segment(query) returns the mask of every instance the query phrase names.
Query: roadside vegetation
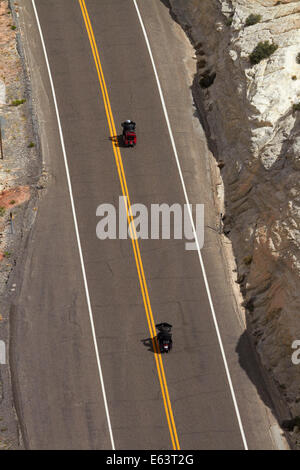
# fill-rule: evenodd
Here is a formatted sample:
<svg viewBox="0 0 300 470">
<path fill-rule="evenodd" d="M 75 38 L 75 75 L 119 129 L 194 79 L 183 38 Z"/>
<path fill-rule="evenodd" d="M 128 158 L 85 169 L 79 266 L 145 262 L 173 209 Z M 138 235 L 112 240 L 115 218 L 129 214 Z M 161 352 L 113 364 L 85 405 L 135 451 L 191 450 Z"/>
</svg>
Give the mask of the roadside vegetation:
<svg viewBox="0 0 300 470">
<path fill-rule="evenodd" d="M 253 256 L 250 255 L 246 256 L 243 260 L 244 264 L 248 266 L 249 265 L 252 263 L 252 257 Z"/>
<path fill-rule="evenodd" d="M 300 102 L 293 104 L 293 110 L 294 112 L 299 111 L 300 111 Z"/>
<path fill-rule="evenodd" d="M 15 107 L 20 105 L 26 102 L 26 99 L 23 99 L 19 100 L 13 100 L 10 105 L 11 106 Z"/>
<path fill-rule="evenodd" d="M 262 41 L 264 42 L 259 42 L 250 55 L 249 58 L 252 65 L 258 64 L 261 61 L 269 57 L 277 50 L 278 46 L 277 44 L 273 44 L 268 41 Z"/>
<path fill-rule="evenodd" d="M 247 18 L 245 24 L 246 28 L 247 27 L 251 26 L 260 22 L 262 18 L 262 16 L 258 14 L 250 14 Z"/>
</svg>

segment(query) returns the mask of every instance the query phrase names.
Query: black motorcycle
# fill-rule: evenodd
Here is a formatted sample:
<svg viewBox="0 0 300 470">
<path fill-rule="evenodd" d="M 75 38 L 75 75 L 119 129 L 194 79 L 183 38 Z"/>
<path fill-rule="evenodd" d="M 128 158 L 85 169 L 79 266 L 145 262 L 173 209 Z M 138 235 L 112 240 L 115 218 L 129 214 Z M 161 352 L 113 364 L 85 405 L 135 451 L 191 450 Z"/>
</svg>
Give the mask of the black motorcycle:
<svg viewBox="0 0 300 470">
<path fill-rule="evenodd" d="M 159 333 L 157 334 L 157 338 L 161 353 L 168 353 L 172 348 L 172 335 L 171 333 L 172 325 L 164 322 L 163 323 L 157 324 L 156 327 L 158 329 Z"/>
</svg>

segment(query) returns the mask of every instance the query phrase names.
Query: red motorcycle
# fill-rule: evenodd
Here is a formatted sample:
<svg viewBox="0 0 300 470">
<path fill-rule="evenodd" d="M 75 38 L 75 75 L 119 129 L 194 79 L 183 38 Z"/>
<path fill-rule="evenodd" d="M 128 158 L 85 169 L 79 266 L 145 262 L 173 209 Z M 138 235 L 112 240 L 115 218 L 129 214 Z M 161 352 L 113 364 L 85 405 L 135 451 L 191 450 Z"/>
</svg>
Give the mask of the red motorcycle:
<svg viewBox="0 0 300 470">
<path fill-rule="evenodd" d="M 123 136 L 123 142 L 124 146 L 129 147 L 134 147 L 136 144 L 136 135 L 135 130 L 136 124 L 135 122 L 128 119 L 129 120 L 127 120 L 121 124 L 123 128 L 123 133 L 122 138 Z"/>
<path fill-rule="evenodd" d="M 128 130 L 123 133 L 123 142 L 126 147 L 134 147 L 136 144 L 136 134 L 134 131 L 130 131 Z"/>
</svg>

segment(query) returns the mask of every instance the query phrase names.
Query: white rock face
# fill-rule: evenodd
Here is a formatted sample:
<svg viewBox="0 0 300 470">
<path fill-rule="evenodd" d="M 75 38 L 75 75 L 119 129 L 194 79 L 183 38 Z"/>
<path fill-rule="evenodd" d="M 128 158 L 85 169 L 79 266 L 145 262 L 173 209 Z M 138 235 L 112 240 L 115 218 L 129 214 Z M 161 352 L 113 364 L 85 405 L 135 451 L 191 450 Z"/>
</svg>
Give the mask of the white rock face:
<svg viewBox="0 0 300 470">
<path fill-rule="evenodd" d="M 1 79 L 0 82 L 0 105 L 2 105 L 6 104 L 6 88 L 5 84 Z"/>
<path fill-rule="evenodd" d="M 217 158 L 225 163 L 222 174 L 224 184 L 226 208 L 225 229 L 232 241 L 240 276 L 243 280 L 241 285 L 249 310 L 249 319 L 254 327 L 258 350 L 263 364 L 274 377 L 294 416 L 300 415 L 300 367 L 291 364 L 292 341 L 300 337 L 300 112 L 293 110 L 293 105 L 300 102 L 300 66 L 295 59 L 300 52 L 300 1 L 242 0 L 170 0 L 172 11 L 194 42 L 198 61 L 198 77 L 194 80 L 197 88 L 202 76 L 216 74 L 213 84 L 203 90 L 205 111 L 211 138 L 217 148 Z M 251 66 L 249 55 L 260 41 L 268 41 L 279 46 L 269 58 Z M 246 27 L 245 22 L 250 14 L 262 15 L 259 23 Z"/>
</svg>

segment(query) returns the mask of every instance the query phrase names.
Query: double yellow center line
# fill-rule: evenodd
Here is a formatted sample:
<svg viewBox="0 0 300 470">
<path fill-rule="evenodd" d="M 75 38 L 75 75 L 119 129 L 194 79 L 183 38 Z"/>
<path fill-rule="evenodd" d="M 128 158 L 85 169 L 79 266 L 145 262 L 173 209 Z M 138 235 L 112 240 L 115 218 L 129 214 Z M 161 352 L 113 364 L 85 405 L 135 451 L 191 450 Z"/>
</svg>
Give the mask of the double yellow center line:
<svg viewBox="0 0 300 470">
<path fill-rule="evenodd" d="M 98 50 L 90 20 L 87 10 L 85 0 L 79 0 L 79 2 L 93 54 L 102 94 L 109 127 L 110 135 L 112 139 L 112 145 L 123 196 L 126 206 L 127 217 L 131 235 L 133 249 L 139 280 L 144 305 L 150 334 L 152 341 L 159 380 L 171 439 L 174 450 L 180 450 L 176 428 L 171 404 L 166 379 L 161 355 L 156 337 L 156 330 L 146 281 L 134 222 L 123 164 L 121 155 L 116 138 L 117 134 L 106 85 L 100 59 Z"/>
</svg>

